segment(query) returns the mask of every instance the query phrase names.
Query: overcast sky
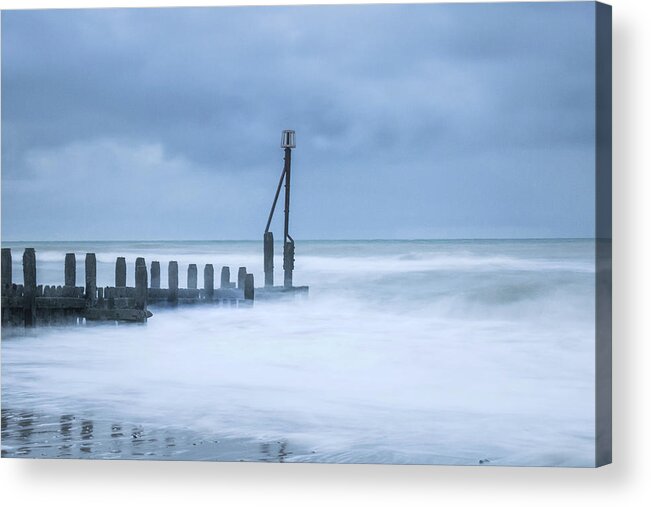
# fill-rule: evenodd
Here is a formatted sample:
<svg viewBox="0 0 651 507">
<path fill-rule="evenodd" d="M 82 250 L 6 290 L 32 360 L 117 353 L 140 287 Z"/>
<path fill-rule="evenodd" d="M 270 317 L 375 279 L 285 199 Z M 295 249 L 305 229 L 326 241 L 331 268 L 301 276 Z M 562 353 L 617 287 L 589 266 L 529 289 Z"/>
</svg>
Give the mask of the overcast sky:
<svg viewBox="0 0 651 507">
<path fill-rule="evenodd" d="M 292 231 L 295 239 L 350 238 L 592 237 L 594 233 L 594 3 L 389 5 L 285 7 L 15 11 L 2 13 L 2 239 L 260 239 L 282 166 L 281 130 L 296 129 L 297 146 L 293 155 Z M 281 232 L 281 214 L 273 226 Z"/>
</svg>

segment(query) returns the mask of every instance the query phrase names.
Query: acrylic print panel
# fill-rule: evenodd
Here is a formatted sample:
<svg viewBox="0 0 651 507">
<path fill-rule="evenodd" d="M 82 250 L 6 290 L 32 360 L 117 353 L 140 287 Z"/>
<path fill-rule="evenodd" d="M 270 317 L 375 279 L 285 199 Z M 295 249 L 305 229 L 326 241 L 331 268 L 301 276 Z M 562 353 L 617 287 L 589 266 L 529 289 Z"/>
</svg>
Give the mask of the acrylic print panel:
<svg viewBox="0 0 651 507">
<path fill-rule="evenodd" d="M 594 467 L 610 462 L 610 7 L 592 2 L 3 11 L 2 20 L 2 456 L 6 458 L 59 458 Z"/>
</svg>

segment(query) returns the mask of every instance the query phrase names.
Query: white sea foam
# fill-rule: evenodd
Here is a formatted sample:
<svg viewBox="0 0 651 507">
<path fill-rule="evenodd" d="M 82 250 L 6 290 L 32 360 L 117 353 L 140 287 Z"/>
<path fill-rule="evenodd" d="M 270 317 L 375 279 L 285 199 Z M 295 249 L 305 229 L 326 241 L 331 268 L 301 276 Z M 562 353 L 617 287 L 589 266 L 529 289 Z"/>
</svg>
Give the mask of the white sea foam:
<svg viewBox="0 0 651 507">
<path fill-rule="evenodd" d="M 487 459 L 493 464 L 590 466 L 594 455 L 594 298 L 592 241 L 559 242 L 429 243 L 398 242 L 314 243 L 298 246 L 296 278 L 311 285 L 310 299 L 292 304 L 259 302 L 251 309 L 191 308 L 157 312 L 146 326 L 109 326 L 38 330 L 34 336 L 3 338 L 2 381 L 3 404 L 32 407 L 54 413 L 91 413 L 99 416 L 194 430 L 203 434 L 288 440 L 318 453 L 295 456 L 291 459 L 345 462 L 472 463 Z M 257 243 L 226 245 L 158 245 L 155 252 L 140 245 L 127 252 L 108 244 L 97 256 L 111 261 L 116 253 L 197 262 L 211 258 L 232 259 L 232 267 L 260 260 Z M 64 248 L 36 254 L 47 273 L 61 271 Z"/>
</svg>

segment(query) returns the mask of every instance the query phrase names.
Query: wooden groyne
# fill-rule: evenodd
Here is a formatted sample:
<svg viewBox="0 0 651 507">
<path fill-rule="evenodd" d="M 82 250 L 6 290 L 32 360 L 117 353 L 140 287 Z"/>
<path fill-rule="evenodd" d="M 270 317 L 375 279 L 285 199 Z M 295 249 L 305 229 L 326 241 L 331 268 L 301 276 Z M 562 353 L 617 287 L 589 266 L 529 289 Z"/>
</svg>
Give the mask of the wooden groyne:
<svg viewBox="0 0 651 507">
<path fill-rule="evenodd" d="M 263 257 L 264 285 L 255 290 L 253 275 L 244 267 L 238 267 L 237 282 L 231 282 L 230 267 L 221 267 L 219 288 L 215 288 L 215 274 L 213 264 L 204 265 L 204 288 L 198 288 L 198 265 L 188 265 L 187 288 L 179 288 L 178 263 L 171 260 L 168 265 L 168 288 L 161 288 L 161 267 L 158 261 L 151 262 L 149 272 L 144 258 L 138 257 L 135 263 L 135 283 L 133 287 L 127 286 L 126 261 L 124 257 L 117 257 L 115 265 L 115 286 L 97 287 L 97 262 L 94 252 L 85 255 L 85 286 L 77 286 L 76 273 L 76 255 L 67 252 L 64 263 L 64 285 L 37 285 L 36 254 L 34 248 L 26 248 L 23 254 L 23 284 L 15 284 L 12 278 L 12 253 L 10 248 L 2 248 L 1 290 L 2 325 L 25 326 L 71 323 L 80 324 L 89 321 L 125 321 L 144 322 L 153 315 L 147 308 L 155 305 L 208 304 L 235 307 L 252 305 L 255 297 L 262 300 L 292 298 L 308 295 L 308 286 L 294 286 L 295 242 L 289 232 L 289 224 L 292 150 L 296 147 L 295 130 L 282 130 L 281 147 L 284 151 L 284 163 L 263 235 Z M 283 184 L 284 184 L 283 285 L 274 286 L 274 238 L 270 228 Z"/>
<path fill-rule="evenodd" d="M 253 275 L 244 266 L 238 269 L 237 282 L 231 282 L 230 268 L 226 266 L 221 268 L 219 287 L 215 287 L 214 267 L 211 263 L 204 266 L 204 287 L 199 289 L 197 282 L 198 264 L 189 264 L 186 288 L 179 288 L 178 264 L 175 260 L 168 263 L 168 288 L 161 288 L 161 267 L 159 261 L 152 261 L 149 272 L 144 257 L 137 258 L 135 264 L 135 284 L 131 287 L 127 286 L 126 261 L 124 257 L 117 257 L 115 265 L 115 286 L 97 287 L 97 262 L 95 253 L 87 253 L 85 257 L 85 286 L 77 286 L 76 273 L 76 257 L 74 253 L 66 254 L 64 264 L 64 285 L 37 285 L 36 254 L 34 248 L 26 248 L 23 254 L 23 284 L 14 283 L 12 277 L 12 253 L 10 248 L 2 248 L 1 289 L 2 326 L 23 326 L 71 324 L 82 324 L 87 321 L 120 321 L 143 322 L 153 315 L 148 306 L 173 306 L 189 304 L 208 304 L 232 307 L 252 306 L 255 294 Z"/>
</svg>

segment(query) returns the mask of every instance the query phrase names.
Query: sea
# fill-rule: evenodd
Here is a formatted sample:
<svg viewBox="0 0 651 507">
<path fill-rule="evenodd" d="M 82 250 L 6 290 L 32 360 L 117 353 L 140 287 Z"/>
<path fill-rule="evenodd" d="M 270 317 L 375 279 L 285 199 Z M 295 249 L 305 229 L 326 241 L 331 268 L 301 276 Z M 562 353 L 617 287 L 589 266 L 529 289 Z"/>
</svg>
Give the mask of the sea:
<svg viewBox="0 0 651 507">
<path fill-rule="evenodd" d="M 590 467 L 595 464 L 595 241 L 586 239 L 531 240 L 296 241 L 295 285 L 309 285 L 309 296 L 291 301 L 257 301 L 251 308 L 228 308 L 204 305 L 172 309 L 154 308 L 147 324 L 106 324 L 2 330 L 2 457 L 415 464 L 553 466 Z M 165 288 L 167 261 L 178 260 L 180 284 L 184 288 L 188 263 L 197 263 L 201 288 L 203 265 L 247 267 L 259 287 L 263 282 L 262 241 L 160 241 L 152 242 L 2 242 L 13 250 L 13 280 L 22 281 L 22 248 L 36 248 L 38 284 L 63 285 L 65 253 L 77 253 L 77 285 L 83 286 L 85 252 L 97 253 L 98 286 L 114 285 L 115 257 L 126 256 L 128 285 L 133 286 L 135 258 L 161 262 L 161 284 Z M 275 258 L 277 282 L 282 282 L 282 257 Z"/>
</svg>

